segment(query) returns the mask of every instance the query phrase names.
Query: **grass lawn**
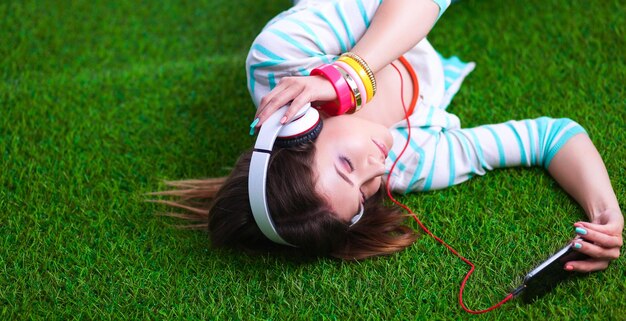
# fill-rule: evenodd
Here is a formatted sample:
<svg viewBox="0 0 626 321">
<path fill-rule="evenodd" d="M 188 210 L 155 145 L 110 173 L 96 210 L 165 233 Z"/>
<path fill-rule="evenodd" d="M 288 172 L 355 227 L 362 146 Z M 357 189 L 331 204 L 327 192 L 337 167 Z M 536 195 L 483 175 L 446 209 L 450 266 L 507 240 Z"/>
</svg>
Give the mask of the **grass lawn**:
<svg viewBox="0 0 626 321">
<path fill-rule="evenodd" d="M 324 259 L 306 265 L 269 256 L 255 257 L 211 249 L 205 233 L 176 230 L 168 225 L 174 220 L 153 215 L 165 207 L 144 202 L 144 193 L 163 189 L 162 180 L 225 176 L 241 151 L 251 147 L 254 139 L 247 134 L 254 109 L 246 88 L 244 62 L 249 45 L 267 20 L 290 5 L 289 0 L 271 1 L 55 1 L 44 3 L 28 0 L 0 2 L 0 293 L 0 319 L 176 319 L 450 319 L 470 318 L 457 304 L 459 284 L 468 267 L 429 237 L 422 237 L 412 247 L 396 255 L 354 263 Z M 605 160 L 623 209 L 626 195 L 626 64 L 626 5 L 621 1 L 529 1 L 464 0 L 449 9 L 430 35 L 431 42 L 444 55 L 455 55 L 478 64 L 449 108 L 468 126 L 547 115 L 575 119 L 586 128 Z M 420 215 L 427 226 L 478 266 L 467 286 L 464 299 L 469 308 L 484 309 L 499 301 L 535 264 L 574 237 L 572 224 L 585 215 L 542 169 L 501 170 L 446 190 L 400 197 Z M 573 319 L 622 320 L 626 314 L 626 261 L 623 257 L 604 271 L 564 284 L 532 306 L 514 300 L 480 318 L 489 319 Z"/>
</svg>

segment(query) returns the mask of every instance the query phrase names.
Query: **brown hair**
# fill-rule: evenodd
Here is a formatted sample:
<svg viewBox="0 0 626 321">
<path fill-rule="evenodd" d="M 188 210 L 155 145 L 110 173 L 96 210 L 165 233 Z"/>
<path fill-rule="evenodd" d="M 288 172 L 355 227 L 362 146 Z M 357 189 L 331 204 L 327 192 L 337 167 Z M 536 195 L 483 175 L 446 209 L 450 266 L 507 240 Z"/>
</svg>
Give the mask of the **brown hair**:
<svg viewBox="0 0 626 321">
<path fill-rule="evenodd" d="M 359 222 L 351 227 L 336 216 L 315 189 L 315 175 L 311 166 L 315 150 L 313 142 L 296 147 L 275 148 L 271 155 L 267 179 L 268 203 L 272 219 L 281 237 L 298 248 L 275 244 L 262 234 L 252 216 L 248 196 L 248 173 L 252 152 L 248 151 L 240 157 L 229 177 L 208 179 L 167 182 L 175 190 L 153 193 L 177 197 L 175 201 L 161 200 L 156 201 L 187 210 L 186 213 L 166 213 L 166 215 L 185 219 L 193 223 L 182 227 L 191 228 L 208 228 L 212 246 L 242 249 L 254 252 L 277 252 L 312 257 L 329 256 L 345 259 L 362 259 L 373 256 L 390 254 L 399 251 L 412 244 L 417 236 L 413 230 L 402 224 L 404 218 L 397 208 L 386 207 L 383 203 L 384 188 L 380 189 L 378 193 L 365 202 L 363 216 Z"/>
</svg>

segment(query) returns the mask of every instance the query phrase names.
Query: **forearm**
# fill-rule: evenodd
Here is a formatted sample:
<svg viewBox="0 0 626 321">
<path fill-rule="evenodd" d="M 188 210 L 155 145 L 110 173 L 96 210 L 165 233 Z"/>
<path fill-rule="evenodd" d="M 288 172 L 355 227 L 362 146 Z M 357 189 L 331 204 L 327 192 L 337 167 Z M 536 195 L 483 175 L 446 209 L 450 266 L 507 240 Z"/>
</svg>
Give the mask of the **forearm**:
<svg viewBox="0 0 626 321">
<path fill-rule="evenodd" d="M 620 257 L 620 249 L 623 243 L 622 235 L 624 224 L 624 220 L 621 212 L 606 169 L 600 155 L 587 135 L 579 134 L 569 139 L 554 157 L 548 168 L 549 172 L 562 187 L 582 206 L 589 218 L 590 222 L 576 222 L 574 225 L 577 236 L 573 241 L 574 248 L 578 251 L 588 255 L 589 259 L 566 262 L 564 269 L 571 271 L 588 272 L 606 269 L 610 262 Z"/>
<path fill-rule="evenodd" d="M 439 6 L 431 0 L 389 0 L 382 3 L 373 18 L 370 26 L 355 46 L 352 51 L 363 58 L 374 72 L 378 71 L 406 52 L 420 41 L 424 39 L 433 26 L 439 14 Z"/>
<path fill-rule="evenodd" d="M 592 222 L 598 218 L 597 216 L 620 208 L 611 184 L 606 168 L 597 150 L 587 135 L 580 134 L 571 138 L 554 157 L 548 168 L 549 172 L 568 194 L 569 194 L 582 206 Z"/>
</svg>

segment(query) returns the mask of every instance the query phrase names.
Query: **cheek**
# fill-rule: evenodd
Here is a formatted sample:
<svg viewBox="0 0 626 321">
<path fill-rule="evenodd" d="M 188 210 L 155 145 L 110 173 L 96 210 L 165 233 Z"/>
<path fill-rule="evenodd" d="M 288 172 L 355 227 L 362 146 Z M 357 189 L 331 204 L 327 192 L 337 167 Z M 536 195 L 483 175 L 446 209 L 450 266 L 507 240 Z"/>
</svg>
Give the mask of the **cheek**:
<svg viewBox="0 0 626 321">
<path fill-rule="evenodd" d="M 343 144 L 347 147 L 359 149 L 366 148 L 370 144 L 372 144 L 371 138 L 376 136 L 374 131 L 371 131 L 359 129 L 349 130 L 344 131 L 343 135 L 339 138 Z"/>
<path fill-rule="evenodd" d="M 329 138 L 328 143 L 329 147 L 332 147 L 328 150 L 333 152 L 331 153 L 337 157 L 346 154 L 352 154 L 354 151 L 359 149 L 360 145 L 358 141 L 358 136 L 356 136 L 351 132 L 346 132 Z M 355 156 L 353 155 L 345 155 L 348 156 Z"/>
</svg>

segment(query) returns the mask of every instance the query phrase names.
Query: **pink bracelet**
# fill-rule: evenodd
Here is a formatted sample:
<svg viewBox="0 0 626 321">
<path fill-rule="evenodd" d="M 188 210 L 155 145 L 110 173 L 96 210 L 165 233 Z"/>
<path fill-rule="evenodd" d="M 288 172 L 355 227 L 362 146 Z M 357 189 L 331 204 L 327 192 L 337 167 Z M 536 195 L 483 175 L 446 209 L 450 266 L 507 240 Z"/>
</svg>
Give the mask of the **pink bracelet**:
<svg viewBox="0 0 626 321">
<path fill-rule="evenodd" d="M 334 116 L 341 115 L 354 108 L 352 96 L 352 91 L 340 72 L 331 65 L 326 64 L 312 70 L 310 75 L 321 75 L 330 81 L 338 97 L 338 103 L 334 102 L 330 102 L 321 106 L 320 109 L 330 116 Z"/>
<path fill-rule="evenodd" d="M 355 71 L 347 64 L 341 61 L 335 61 L 334 64 L 339 67 L 341 68 L 349 74 L 356 83 L 361 96 L 362 105 L 366 105 L 364 104 L 368 101 L 367 99 L 367 95 L 364 84 L 363 83 L 361 79 Z M 359 106 L 357 106 L 358 110 Z"/>
<path fill-rule="evenodd" d="M 360 94 L 356 83 L 348 73 L 344 71 L 341 67 L 333 64 L 333 67 L 339 71 L 342 75 L 349 87 L 352 93 L 351 98 L 352 98 L 351 103 L 353 107 L 346 113 L 353 113 L 359 110 L 362 106 L 362 102 Z"/>
</svg>

